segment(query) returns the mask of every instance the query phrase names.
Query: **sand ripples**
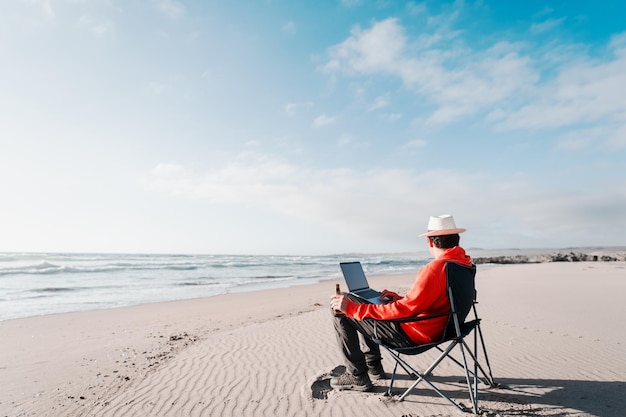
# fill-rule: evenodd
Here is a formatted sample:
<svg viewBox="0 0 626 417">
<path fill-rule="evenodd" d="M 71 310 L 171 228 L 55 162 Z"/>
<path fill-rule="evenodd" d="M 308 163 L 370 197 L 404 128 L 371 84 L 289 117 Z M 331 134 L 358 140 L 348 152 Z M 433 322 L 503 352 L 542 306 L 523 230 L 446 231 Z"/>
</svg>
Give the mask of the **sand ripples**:
<svg viewBox="0 0 626 417">
<path fill-rule="evenodd" d="M 252 323 L 240 329 L 211 335 L 187 349 L 138 383 L 110 400 L 106 406 L 92 411 L 92 415 L 111 417 L 141 415 L 177 416 L 224 415 L 259 416 L 294 415 L 304 408 L 308 399 L 297 395 L 310 378 L 312 367 L 323 368 L 336 353 L 326 352 L 326 340 L 316 341 L 321 334 L 325 338 L 332 336 L 330 320 L 326 311 L 318 311 L 263 323 Z M 310 352 L 310 344 L 319 343 L 320 357 L 310 357 L 303 352 Z"/>
<path fill-rule="evenodd" d="M 334 338 L 330 316 L 324 308 L 314 311 L 257 323 L 251 322 L 240 329 L 215 333 L 192 345 L 143 378 L 85 415 L 104 417 L 161 416 L 318 416 L 349 415 L 354 407 L 362 407 L 364 402 L 375 415 L 421 415 L 440 414 L 444 401 L 422 386 L 401 403 L 382 395 L 385 390 L 384 383 L 378 382 L 371 393 L 336 392 L 330 389 L 328 381 L 339 360 L 338 353 L 328 338 Z M 550 404 L 554 403 L 565 390 L 583 392 L 595 379 L 606 381 L 607 374 L 617 376 L 623 369 L 623 361 L 619 356 L 621 345 L 606 345 L 582 338 L 517 327 L 510 324 L 485 321 L 483 326 L 496 378 L 506 385 L 506 389 L 484 390 L 481 403 L 487 415 L 531 412 L 540 415 L 568 415 L 562 407 L 552 408 L 541 405 L 542 398 L 550 397 Z M 442 363 L 439 373 L 453 396 L 464 400 L 462 378 L 442 376 L 460 374 L 454 365 Z M 545 349 L 537 350 L 536 343 L 545 340 Z M 399 385 L 409 383 L 401 377 Z M 386 358 L 385 363 L 390 366 L 391 361 Z M 574 372 L 576 380 L 570 379 Z"/>
</svg>

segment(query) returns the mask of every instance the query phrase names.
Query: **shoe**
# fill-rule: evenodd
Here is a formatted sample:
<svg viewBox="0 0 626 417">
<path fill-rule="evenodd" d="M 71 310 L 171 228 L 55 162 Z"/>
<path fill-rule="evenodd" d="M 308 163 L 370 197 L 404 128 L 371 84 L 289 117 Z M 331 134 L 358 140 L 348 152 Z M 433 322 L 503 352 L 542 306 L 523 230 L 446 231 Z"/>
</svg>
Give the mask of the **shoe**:
<svg viewBox="0 0 626 417">
<path fill-rule="evenodd" d="M 380 362 L 376 362 L 378 363 L 368 364 L 368 372 L 371 379 L 376 380 L 383 380 L 388 379 L 388 375 L 386 374 L 382 365 Z"/>
<path fill-rule="evenodd" d="M 371 389 L 372 385 L 369 377 L 367 372 L 360 375 L 354 375 L 349 372 L 344 372 L 344 373 L 330 380 L 330 385 L 333 389 L 342 390 L 346 390 L 367 391 Z"/>
</svg>

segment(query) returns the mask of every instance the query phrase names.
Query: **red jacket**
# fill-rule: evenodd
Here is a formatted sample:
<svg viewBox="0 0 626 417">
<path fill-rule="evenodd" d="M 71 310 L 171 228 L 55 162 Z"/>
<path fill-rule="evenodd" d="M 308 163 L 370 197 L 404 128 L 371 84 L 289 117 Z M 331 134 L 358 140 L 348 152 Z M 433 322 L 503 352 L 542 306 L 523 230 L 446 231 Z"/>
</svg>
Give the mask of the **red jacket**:
<svg viewBox="0 0 626 417">
<path fill-rule="evenodd" d="M 446 287 L 446 278 L 445 263 L 450 261 L 471 267 L 471 260 L 462 247 L 457 246 L 446 250 L 442 255 L 425 265 L 418 273 L 415 282 L 406 295 L 397 301 L 383 305 L 369 304 L 359 304 L 349 300 L 346 311 L 346 316 L 360 320 L 371 318 L 379 320 L 386 320 L 449 313 L 450 307 Z M 426 343 L 436 340 L 441 337 L 447 322 L 447 316 L 411 323 L 401 323 L 402 328 L 410 339 L 417 343 Z"/>
</svg>

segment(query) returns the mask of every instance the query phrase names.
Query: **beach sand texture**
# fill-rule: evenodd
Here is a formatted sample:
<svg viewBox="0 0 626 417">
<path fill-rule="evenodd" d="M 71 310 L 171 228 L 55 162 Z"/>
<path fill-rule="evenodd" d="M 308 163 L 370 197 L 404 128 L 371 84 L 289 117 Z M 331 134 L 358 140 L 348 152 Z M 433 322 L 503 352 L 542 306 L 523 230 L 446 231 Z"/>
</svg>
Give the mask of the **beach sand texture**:
<svg viewBox="0 0 626 417">
<path fill-rule="evenodd" d="M 402 402 L 383 395 L 385 384 L 377 381 L 372 393 L 336 392 L 329 388 L 330 373 L 340 370 L 341 358 L 336 343 L 328 303 L 335 282 L 107 310 L 53 315 L 0 322 L 0 416 L 269 416 L 443 416 L 460 414 L 451 406 L 422 384 Z M 480 315 L 495 379 L 504 387 L 480 390 L 482 416 L 625 416 L 626 412 L 626 333 L 620 319 L 626 314 L 623 297 L 626 292 L 626 262 L 585 262 L 495 266 L 479 266 L 477 280 Z M 446 393 L 468 405 L 459 368 L 446 362 L 435 372 L 435 380 L 446 383 Z M 370 278 L 372 287 L 406 291 L 413 282 L 414 274 Z M 418 367 L 428 365 L 429 353 L 410 359 Z M 392 360 L 385 356 L 384 365 L 391 372 Z M 402 377 L 398 383 L 404 387 L 410 382 Z"/>
</svg>

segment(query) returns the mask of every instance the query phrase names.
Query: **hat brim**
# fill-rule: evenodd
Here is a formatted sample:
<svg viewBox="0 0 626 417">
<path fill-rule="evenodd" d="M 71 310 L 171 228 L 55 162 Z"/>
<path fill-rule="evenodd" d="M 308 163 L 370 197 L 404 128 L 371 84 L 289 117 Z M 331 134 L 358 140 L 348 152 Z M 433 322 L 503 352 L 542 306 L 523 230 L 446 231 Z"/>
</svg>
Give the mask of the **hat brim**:
<svg viewBox="0 0 626 417">
<path fill-rule="evenodd" d="M 466 229 L 462 228 L 454 228 L 456 229 L 452 229 L 436 230 L 427 232 L 419 235 L 421 237 L 425 237 L 438 236 L 447 235 L 458 234 L 462 233 L 466 231 Z"/>
</svg>

